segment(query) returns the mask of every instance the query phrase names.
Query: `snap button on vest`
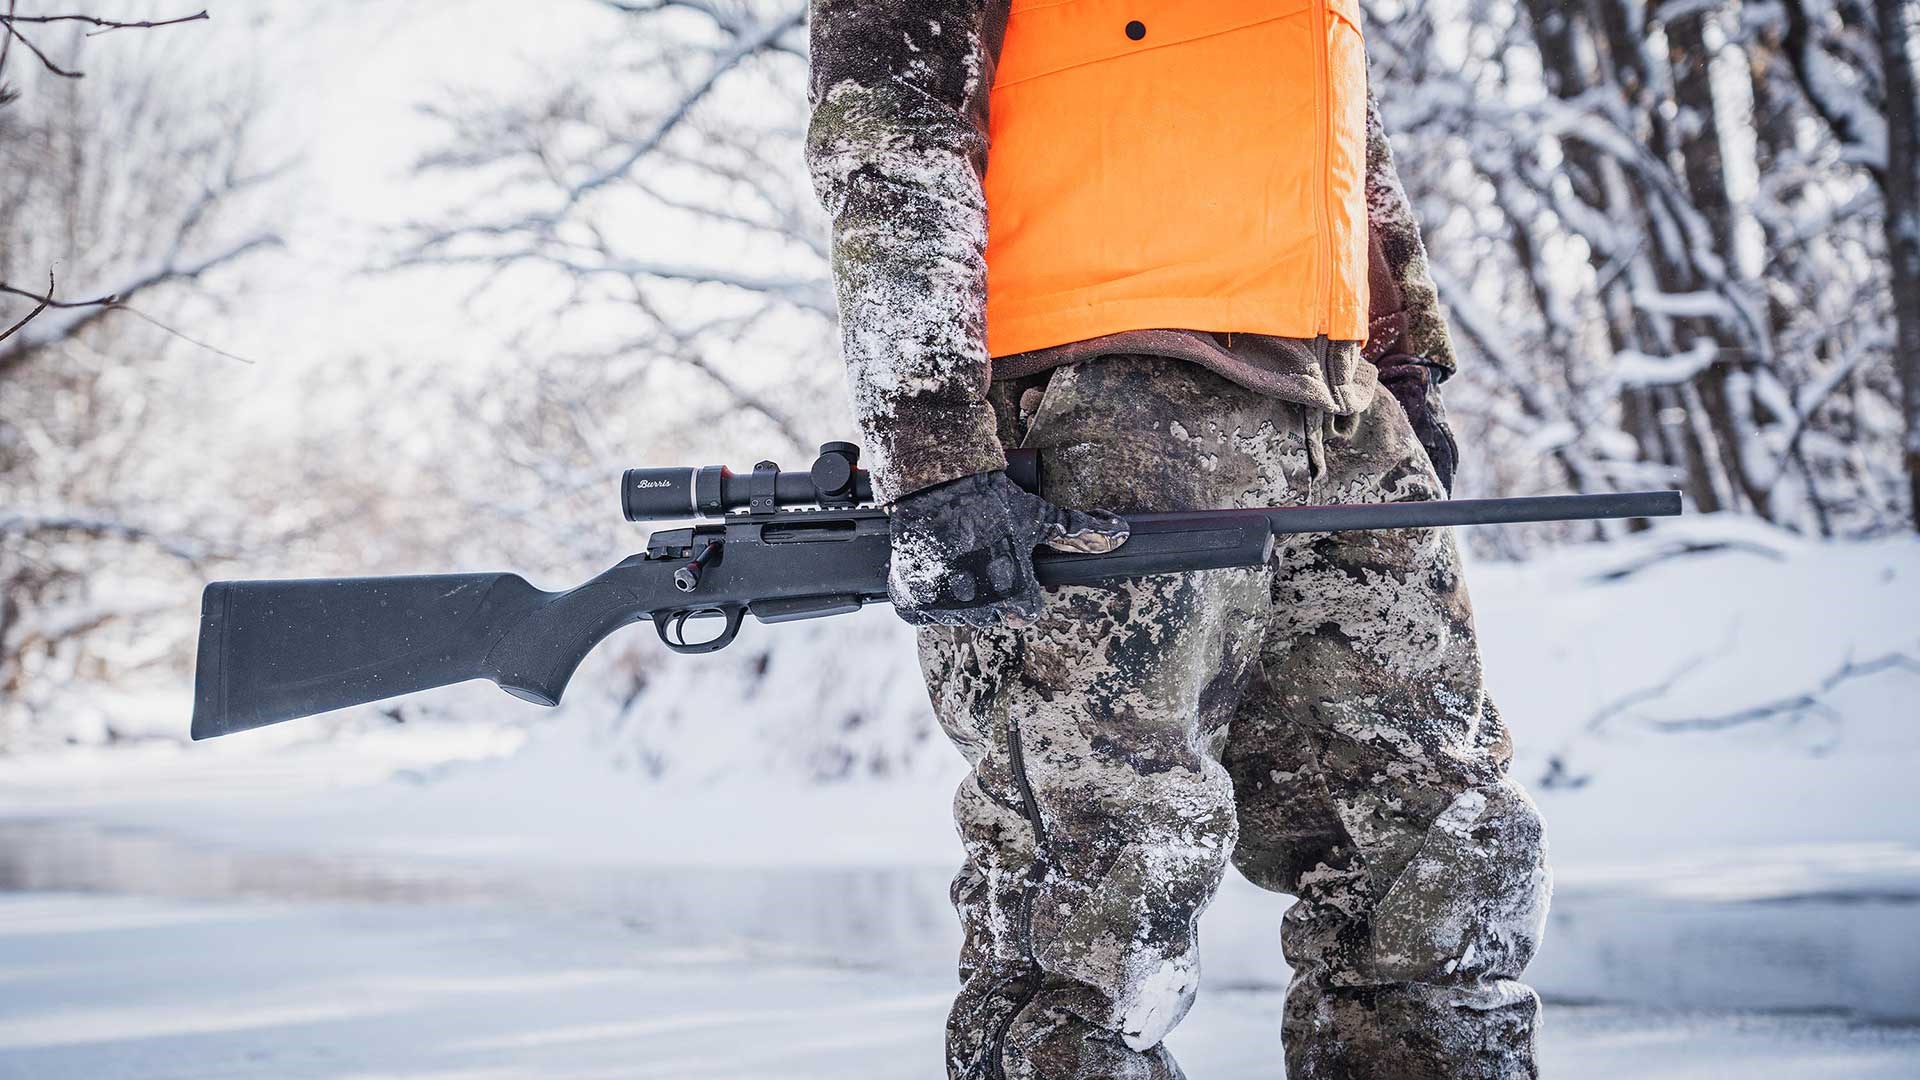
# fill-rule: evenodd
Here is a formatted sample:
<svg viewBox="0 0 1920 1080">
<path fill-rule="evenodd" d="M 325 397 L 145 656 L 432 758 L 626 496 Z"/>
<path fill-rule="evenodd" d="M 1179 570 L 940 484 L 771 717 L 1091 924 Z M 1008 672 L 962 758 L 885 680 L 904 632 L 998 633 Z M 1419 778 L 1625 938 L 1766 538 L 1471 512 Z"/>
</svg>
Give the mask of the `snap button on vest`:
<svg viewBox="0 0 1920 1080">
<path fill-rule="evenodd" d="M 1138 20 L 1128 21 L 1124 29 L 1126 36 L 1130 39 L 1136 41 L 1142 40 L 1147 32 L 1144 24 Z"/>
</svg>

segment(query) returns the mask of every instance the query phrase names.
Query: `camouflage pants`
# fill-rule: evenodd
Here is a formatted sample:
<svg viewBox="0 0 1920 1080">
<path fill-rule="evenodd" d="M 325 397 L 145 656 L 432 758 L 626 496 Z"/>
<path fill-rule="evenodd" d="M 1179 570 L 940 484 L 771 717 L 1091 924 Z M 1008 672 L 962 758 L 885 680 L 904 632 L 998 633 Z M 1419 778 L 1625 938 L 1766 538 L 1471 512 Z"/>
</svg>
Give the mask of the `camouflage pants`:
<svg viewBox="0 0 1920 1080">
<path fill-rule="evenodd" d="M 1038 1080 L 1181 1077 L 1162 1040 L 1190 1008 L 1198 983 L 1196 924 L 1230 861 L 1259 886 L 1296 895 L 1280 935 L 1294 973 L 1282 1032 L 1292 1077 L 1511 1077 L 1532 1075 L 1537 996 L 1517 978 L 1538 944 L 1549 890 L 1539 818 L 1529 798 L 1507 775 L 1509 735 L 1484 693 L 1467 595 L 1449 532 L 1412 531 L 1285 537 L 1274 565 L 1051 590 L 1042 620 L 1021 630 L 927 629 L 921 658 L 942 726 L 974 767 L 954 798 L 967 860 L 952 889 L 965 932 L 961 990 L 947 1026 L 951 1077 Z M 1244 390 L 1190 363 L 1116 356 L 994 390 L 1004 440 L 1041 448 L 1049 500 L 1129 511 L 1438 498 L 1438 484 L 1402 412 L 1384 392 L 1362 415 L 1338 418 Z"/>
</svg>

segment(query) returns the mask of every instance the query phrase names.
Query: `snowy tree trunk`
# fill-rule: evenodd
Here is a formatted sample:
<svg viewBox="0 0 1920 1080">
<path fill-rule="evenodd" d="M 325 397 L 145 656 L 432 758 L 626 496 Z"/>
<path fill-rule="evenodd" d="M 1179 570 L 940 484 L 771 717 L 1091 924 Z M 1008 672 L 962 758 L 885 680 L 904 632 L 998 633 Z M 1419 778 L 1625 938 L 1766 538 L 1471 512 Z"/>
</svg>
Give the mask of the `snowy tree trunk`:
<svg viewBox="0 0 1920 1080">
<path fill-rule="evenodd" d="M 1916 103 L 1916 77 L 1911 45 L 1915 31 L 1912 0 L 1876 0 L 1888 136 L 1885 182 L 1885 222 L 1895 322 L 1895 364 L 1900 383 L 1905 427 L 1905 466 L 1909 483 L 1910 513 L 1915 530 L 1920 532 L 1920 103 Z"/>
<path fill-rule="evenodd" d="M 1715 253 L 1731 274 L 1734 230 L 1711 69 L 1712 55 L 1705 38 L 1707 11 L 1689 9 L 1667 23 L 1675 103 L 1678 107 L 1679 150 L 1684 164 L 1684 176 L 1693 202 L 1712 229 Z M 1751 376 L 1754 354 L 1718 320 L 1700 320 L 1700 325 L 1688 327 L 1688 336 L 1711 340 L 1722 356 L 1699 375 L 1704 404 L 1723 456 L 1722 468 L 1756 513 L 1772 521 L 1771 493 L 1753 477 L 1742 445 L 1756 433 L 1741 430 L 1730 398 L 1751 382 L 1729 378 L 1735 370 Z M 1689 268 L 1694 289 L 1711 288 L 1713 283 L 1702 280 L 1698 268 Z M 1683 349 L 1694 343 L 1683 339 L 1679 343 Z"/>
<path fill-rule="evenodd" d="M 1623 416 L 1642 448 L 1642 457 L 1684 470 L 1687 489 L 1701 513 L 1729 508 L 1731 487 L 1715 470 L 1702 432 L 1708 428 L 1693 415 L 1692 396 L 1679 386 L 1627 387 L 1621 389 Z M 1639 133 L 1664 161 L 1673 158 L 1675 138 L 1667 102 L 1655 89 L 1660 86 L 1647 45 L 1646 12 L 1623 2 L 1592 5 L 1596 37 L 1604 46 L 1601 62 L 1624 99 L 1625 111 L 1640 127 Z M 1608 290 L 1616 295 L 1608 307 L 1633 320 L 1631 333 L 1616 330 L 1616 347 L 1657 353 L 1675 350 L 1669 330 L 1635 309 L 1630 296 L 1632 275 L 1620 274 Z M 1672 264 L 1655 260 L 1654 272 L 1664 291 L 1676 291 Z M 1644 207 L 1636 203 L 1620 212 L 1632 212 L 1640 234 L 1651 235 L 1652 226 Z M 1613 188 L 1622 191 L 1632 190 L 1617 163 L 1611 163 Z M 1595 270 L 1606 273 L 1606 263 L 1596 259 Z"/>
<path fill-rule="evenodd" d="M 1805 113 L 1792 88 L 1791 73 L 1777 29 L 1762 29 L 1745 43 L 1749 64 L 1756 173 L 1762 177 L 1784 175 L 1796 157 L 1797 128 Z M 1817 277 L 1818 267 L 1811 267 L 1803 247 L 1792 242 L 1791 230 L 1783 228 L 1777 216 L 1758 215 L 1772 274 L 1790 282 L 1810 273 Z M 1798 442 L 1792 455 L 1794 468 L 1800 473 L 1819 534 L 1823 537 L 1834 536 L 1833 518 L 1819 475 Z M 1777 343 L 1786 341 L 1802 308 L 1786 290 L 1770 290 L 1766 296 L 1767 335 Z M 1781 191 L 1799 192 L 1805 185 L 1782 185 Z"/>
</svg>

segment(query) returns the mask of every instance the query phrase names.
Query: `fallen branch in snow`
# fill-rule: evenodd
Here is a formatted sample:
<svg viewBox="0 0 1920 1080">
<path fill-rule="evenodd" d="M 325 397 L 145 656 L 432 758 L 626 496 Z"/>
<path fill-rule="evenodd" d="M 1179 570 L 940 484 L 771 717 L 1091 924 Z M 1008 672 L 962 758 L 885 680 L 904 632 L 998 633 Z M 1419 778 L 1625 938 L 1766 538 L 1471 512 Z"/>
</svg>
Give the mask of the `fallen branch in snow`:
<svg viewBox="0 0 1920 1080">
<path fill-rule="evenodd" d="M 1536 787 L 1543 790 L 1578 790 L 1588 785 L 1592 779 L 1592 774 L 1584 772 L 1576 773 L 1569 767 L 1566 758 L 1561 754 L 1551 754 L 1548 759 L 1546 770 L 1535 783 Z"/>
<path fill-rule="evenodd" d="M 1678 684 L 1709 661 L 1727 655 L 1732 651 L 1733 635 L 1730 627 L 1728 638 L 1719 648 L 1709 653 L 1702 653 L 1682 662 L 1661 681 L 1635 690 L 1606 705 L 1589 718 L 1586 727 L 1588 732 L 1598 734 L 1613 718 L 1627 713 L 1636 706 L 1666 696 Z"/>
<path fill-rule="evenodd" d="M 1850 658 L 1820 681 L 1814 689 L 1719 715 L 1669 719 L 1640 717 L 1639 721 L 1652 730 L 1664 733 L 1718 731 L 1785 716 L 1789 723 L 1796 723 L 1811 715 L 1838 720 L 1839 713 L 1824 702 L 1823 697 L 1846 683 L 1896 669 L 1920 676 L 1920 660 L 1896 651 L 1865 662 L 1855 662 Z"/>
<path fill-rule="evenodd" d="M 1594 584 L 1616 582 L 1624 580 L 1672 559 L 1728 551 L 1738 551 L 1756 555 L 1778 562 L 1785 562 L 1785 555 L 1778 550 L 1751 541 L 1682 541 L 1661 548 L 1646 557 L 1590 576 L 1587 581 Z"/>
</svg>

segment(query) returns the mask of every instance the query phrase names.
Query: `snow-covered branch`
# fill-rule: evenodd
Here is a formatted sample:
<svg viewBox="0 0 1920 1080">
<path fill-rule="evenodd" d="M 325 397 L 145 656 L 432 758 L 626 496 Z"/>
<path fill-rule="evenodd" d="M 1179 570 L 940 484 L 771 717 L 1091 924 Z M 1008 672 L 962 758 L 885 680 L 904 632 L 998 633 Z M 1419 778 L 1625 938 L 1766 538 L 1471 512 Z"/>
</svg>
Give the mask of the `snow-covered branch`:
<svg viewBox="0 0 1920 1080">
<path fill-rule="evenodd" d="M 134 523 L 70 511 L 44 511 L 40 512 L 0 510 L 0 539 L 27 540 L 78 536 L 99 539 L 112 539 L 145 545 L 158 552 L 196 566 L 213 554 L 204 542 L 196 539 L 166 534 Z"/>
<path fill-rule="evenodd" d="M 1426 218 L 1436 277 L 1456 329 L 1477 352 L 1448 391 L 1473 395 L 1459 412 L 1475 425 L 1496 489 L 1518 482 L 1602 488 L 1629 479 L 1682 485 L 1701 509 L 1753 512 L 1781 525 L 1825 533 L 1877 531 L 1907 514 L 1896 444 L 1884 424 L 1905 377 L 1886 280 L 1900 278 L 1899 231 L 1879 209 L 1917 200 L 1886 199 L 1860 161 L 1889 140 L 1900 65 L 1878 61 L 1872 28 L 1840 23 L 1832 0 L 1778 6 L 1699 3 L 1565 5 L 1543 0 L 1469 0 L 1463 14 L 1488 32 L 1444 53 L 1399 51 L 1445 34 L 1436 12 L 1381 4 L 1397 51 L 1374 70 L 1407 184 Z M 1914 320 L 1920 343 L 1920 253 L 1914 256 Z"/>
</svg>

